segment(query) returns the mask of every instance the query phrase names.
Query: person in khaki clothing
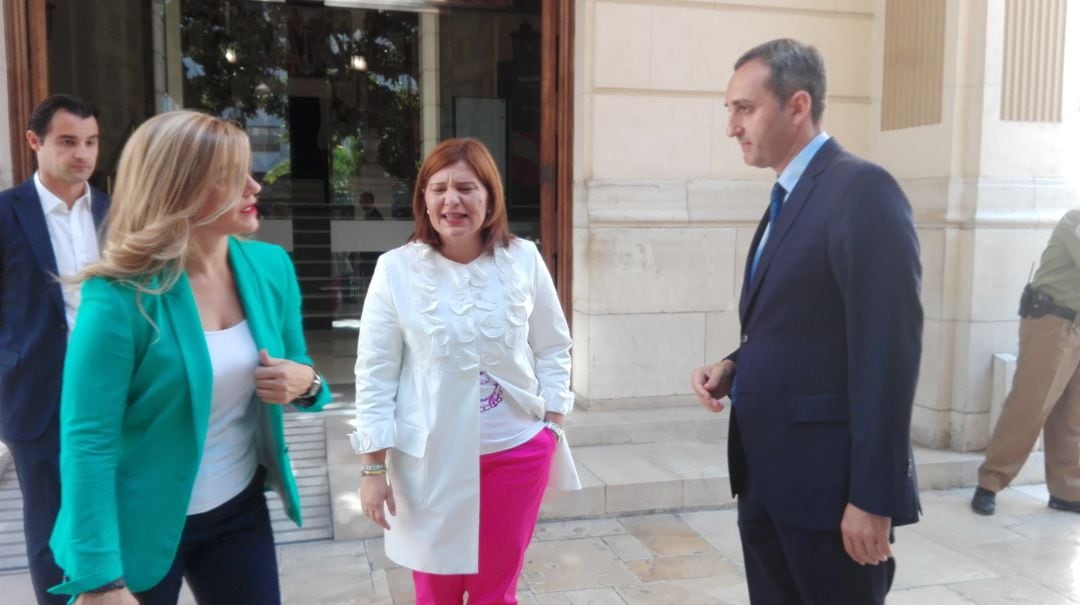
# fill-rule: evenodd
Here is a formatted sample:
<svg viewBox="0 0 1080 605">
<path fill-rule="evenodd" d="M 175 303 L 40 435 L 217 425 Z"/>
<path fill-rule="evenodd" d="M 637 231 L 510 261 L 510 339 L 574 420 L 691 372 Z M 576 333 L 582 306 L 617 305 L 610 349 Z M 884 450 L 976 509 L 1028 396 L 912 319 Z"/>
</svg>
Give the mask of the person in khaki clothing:
<svg viewBox="0 0 1080 605">
<path fill-rule="evenodd" d="M 984 516 L 995 512 L 995 495 L 1013 480 L 1026 460 L 1042 428 L 1044 435 L 1045 470 L 1051 508 L 1080 513 L 1080 325 L 1077 321 L 1080 308 L 1080 208 L 1067 213 L 1055 227 L 1033 280 L 1025 289 L 1020 305 L 1019 352 L 1012 388 L 1005 402 L 978 473 L 978 484 L 971 502 L 972 510 Z"/>
</svg>

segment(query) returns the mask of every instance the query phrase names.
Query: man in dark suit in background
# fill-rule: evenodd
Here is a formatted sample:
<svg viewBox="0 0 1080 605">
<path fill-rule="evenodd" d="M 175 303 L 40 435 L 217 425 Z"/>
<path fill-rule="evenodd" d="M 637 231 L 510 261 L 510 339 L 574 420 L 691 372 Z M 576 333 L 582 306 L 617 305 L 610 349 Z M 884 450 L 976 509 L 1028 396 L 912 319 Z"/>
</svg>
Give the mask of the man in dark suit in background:
<svg viewBox="0 0 1080 605">
<path fill-rule="evenodd" d="M 692 386 L 702 405 L 713 412 L 722 409 L 722 397 L 732 395 L 728 457 L 732 486 L 738 497 L 738 519 L 752 603 L 883 603 L 896 567 L 890 549 L 892 527 L 916 522 L 920 511 L 910 440 L 910 422 L 921 347 L 922 320 L 919 251 L 910 206 L 894 179 L 881 168 L 847 153 L 820 128 L 825 98 L 825 68 L 817 50 L 785 38 L 760 45 L 739 58 L 725 94 L 729 115 L 727 133 L 739 142 L 746 164 L 774 170 L 778 176 L 767 211 L 752 241 L 740 299 L 741 346 L 722 361 L 692 371 Z"/>
<path fill-rule="evenodd" d="M 66 597 L 47 594 L 46 589 L 62 581 L 62 571 L 56 566 L 48 543 L 60 504 L 58 423 L 61 379 L 67 341 L 79 303 L 79 291 L 56 280 L 76 273 L 85 265 L 99 258 L 98 228 L 104 218 L 109 201 L 105 194 L 90 187 L 87 181 L 94 170 L 98 154 L 99 131 L 94 106 L 68 95 L 53 95 L 34 108 L 25 137 L 36 156 L 38 168 L 33 177 L 11 189 L 0 192 L 0 438 L 10 449 L 23 496 L 24 526 L 30 570 L 38 603 L 66 603 Z"/>
</svg>

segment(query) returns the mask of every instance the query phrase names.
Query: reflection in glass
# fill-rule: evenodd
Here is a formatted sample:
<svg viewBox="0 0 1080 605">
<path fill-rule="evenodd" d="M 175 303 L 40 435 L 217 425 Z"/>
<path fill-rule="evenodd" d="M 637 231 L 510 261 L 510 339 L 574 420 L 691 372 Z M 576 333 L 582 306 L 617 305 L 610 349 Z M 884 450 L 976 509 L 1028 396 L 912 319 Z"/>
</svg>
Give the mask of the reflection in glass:
<svg viewBox="0 0 1080 605">
<path fill-rule="evenodd" d="M 438 11 L 406 12 L 406 7 L 432 4 L 393 1 L 395 12 L 350 8 L 350 2 L 215 0 L 47 0 L 49 90 L 77 93 L 100 107 L 101 152 L 93 184 L 107 190 L 125 137 L 151 114 L 182 108 L 198 109 L 237 121 L 251 138 L 254 175 L 262 181 L 260 238 L 281 244 L 292 252 L 304 296 L 305 327 L 309 330 L 355 327 L 375 260 L 381 252 L 401 244 L 411 232 L 411 197 L 415 172 L 425 151 L 447 136 L 476 136 L 494 152 L 503 175 L 512 232 L 535 240 L 539 236 L 540 0 L 509 0 L 439 3 Z M 342 345 L 320 333 L 308 345 L 352 352 L 355 335 L 340 332 Z"/>
<path fill-rule="evenodd" d="M 264 184 L 260 207 L 263 222 L 258 236 L 291 249 L 304 296 L 305 325 L 309 330 L 355 325 L 377 255 L 404 242 L 411 232 L 414 179 L 424 152 L 446 136 L 475 136 L 495 154 L 504 182 L 512 231 L 533 240 L 539 237 L 540 17 L 538 0 L 515 0 L 500 10 L 447 10 L 432 14 L 248 0 L 158 0 L 158 13 L 164 15 L 166 74 L 155 74 L 168 84 L 163 94 L 175 106 L 198 109 L 236 121 L 246 129 L 252 142 L 254 175 Z"/>
<path fill-rule="evenodd" d="M 254 173 L 264 184 L 260 207 L 268 240 L 278 226 L 265 221 L 289 221 L 280 227 L 289 239 L 304 293 L 308 327 L 329 326 L 331 320 L 358 316 L 376 251 L 357 241 L 335 241 L 332 221 L 385 219 L 412 222 L 410 194 L 420 158 L 419 16 L 412 13 L 289 5 L 253 1 L 183 0 L 179 20 L 183 76 L 182 105 L 238 121 L 247 131 L 252 141 Z"/>
</svg>

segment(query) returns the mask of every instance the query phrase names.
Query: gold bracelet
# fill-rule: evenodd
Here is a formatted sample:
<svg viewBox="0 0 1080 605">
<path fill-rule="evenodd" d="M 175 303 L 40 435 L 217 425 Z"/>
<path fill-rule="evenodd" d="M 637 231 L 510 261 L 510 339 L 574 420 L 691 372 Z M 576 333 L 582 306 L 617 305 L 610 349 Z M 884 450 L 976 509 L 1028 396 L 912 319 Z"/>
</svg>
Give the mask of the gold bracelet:
<svg viewBox="0 0 1080 605">
<path fill-rule="evenodd" d="M 363 470 L 361 473 L 362 477 L 373 476 L 378 476 L 385 475 L 387 472 L 386 468 L 378 470 Z"/>
</svg>

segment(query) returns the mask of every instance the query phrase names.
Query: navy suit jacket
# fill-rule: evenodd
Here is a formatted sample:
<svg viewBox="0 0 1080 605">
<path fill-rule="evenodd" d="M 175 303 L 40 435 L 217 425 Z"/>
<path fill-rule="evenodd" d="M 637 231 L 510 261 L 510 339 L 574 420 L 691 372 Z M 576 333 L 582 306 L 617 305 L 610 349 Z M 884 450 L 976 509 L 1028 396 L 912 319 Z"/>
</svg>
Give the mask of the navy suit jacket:
<svg viewBox="0 0 1080 605">
<path fill-rule="evenodd" d="M 762 252 L 753 281 L 748 269 L 768 218 L 767 212 L 754 237 L 740 300 L 742 344 L 729 358 L 736 362 L 737 389 L 730 426 L 729 463 L 733 492 L 744 489 L 748 474 L 765 507 L 776 520 L 796 527 L 837 530 L 847 502 L 874 514 L 891 517 L 895 526 L 917 521 L 920 510 L 910 439 L 910 423 L 921 350 L 922 320 L 919 247 L 909 203 L 893 178 L 884 169 L 851 155 L 830 138 L 816 154 L 788 198 Z"/>
<path fill-rule="evenodd" d="M 31 440 L 40 436 L 58 412 L 61 380 L 68 335 L 64 303 L 60 285 L 56 279 L 57 265 L 43 209 L 32 178 L 15 187 L 0 193 L 0 440 Z M 91 208 L 95 223 L 100 229 L 109 203 L 108 196 L 91 188 Z"/>
</svg>

